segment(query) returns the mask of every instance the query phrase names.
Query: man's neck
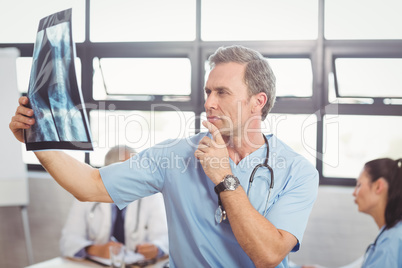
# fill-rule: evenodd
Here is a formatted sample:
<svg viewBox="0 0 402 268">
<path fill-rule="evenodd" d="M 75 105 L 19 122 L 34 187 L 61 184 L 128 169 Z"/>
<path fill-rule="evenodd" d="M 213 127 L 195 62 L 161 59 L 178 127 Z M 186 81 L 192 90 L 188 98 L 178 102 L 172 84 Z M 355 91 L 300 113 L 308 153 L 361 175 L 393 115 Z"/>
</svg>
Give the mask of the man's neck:
<svg viewBox="0 0 402 268">
<path fill-rule="evenodd" d="M 238 164 L 241 160 L 249 155 L 255 151 L 263 145 L 265 141 L 261 132 L 253 132 L 246 136 L 236 137 L 223 137 L 227 146 L 228 152 L 230 157 L 235 164 Z"/>
</svg>

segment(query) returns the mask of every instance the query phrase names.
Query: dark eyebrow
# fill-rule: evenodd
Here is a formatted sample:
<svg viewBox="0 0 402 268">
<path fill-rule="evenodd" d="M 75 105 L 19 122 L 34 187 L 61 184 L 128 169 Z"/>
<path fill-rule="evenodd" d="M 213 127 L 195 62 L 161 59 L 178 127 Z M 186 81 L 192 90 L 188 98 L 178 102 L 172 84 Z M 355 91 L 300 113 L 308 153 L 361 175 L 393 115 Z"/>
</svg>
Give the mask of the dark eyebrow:
<svg viewBox="0 0 402 268">
<path fill-rule="evenodd" d="M 207 91 L 207 90 L 212 91 L 225 91 L 230 93 L 232 92 L 229 88 L 225 87 L 219 87 L 212 89 L 211 89 L 207 87 L 205 87 L 204 90 Z"/>
</svg>

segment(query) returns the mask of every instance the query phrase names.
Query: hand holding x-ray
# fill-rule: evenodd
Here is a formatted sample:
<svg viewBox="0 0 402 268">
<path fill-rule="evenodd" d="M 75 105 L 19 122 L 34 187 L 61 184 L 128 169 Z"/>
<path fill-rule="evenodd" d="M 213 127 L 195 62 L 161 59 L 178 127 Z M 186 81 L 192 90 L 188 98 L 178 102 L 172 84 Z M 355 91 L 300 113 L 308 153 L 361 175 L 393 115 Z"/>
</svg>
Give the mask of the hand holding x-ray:
<svg viewBox="0 0 402 268">
<path fill-rule="evenodd" d="M 33 111 L 34 125 L 25 131 L 25 141 L 27 150 L 61 149 L 82 150 L 93 150 L 82 94 L 77 82 L 74 62 L 75 56 L 75 47 L 72 40 L 71 23 L 71 8 L 43 18 L 40 22 L 33 54 L 33 60 L 28 90 L 29 106 Z"/>
</svg>

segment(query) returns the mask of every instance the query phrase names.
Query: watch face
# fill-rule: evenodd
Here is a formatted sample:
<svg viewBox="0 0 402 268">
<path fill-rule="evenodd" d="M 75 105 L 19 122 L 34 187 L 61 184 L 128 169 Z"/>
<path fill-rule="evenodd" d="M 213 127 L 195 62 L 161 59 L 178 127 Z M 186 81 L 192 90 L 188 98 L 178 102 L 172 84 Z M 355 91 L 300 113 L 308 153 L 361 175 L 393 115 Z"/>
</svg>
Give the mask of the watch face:
<svg viewBox="0 0 402 268">
<path fill-rule="evenodd" d="M 223 208 L 220 206 L 219 205 L 215 212 L 215 219 L 216 223 L 220 223 L 224 220 L 226 220 L 226 211 L 221 209 Z"/>
<path fill-rule="evenodd" d="M 218 222 L 218 224 L 222 222 L 223 215 L 222 211 L 221 206 L 218 206 L 218 207 L 215 212 L 215 220 L 217 224 Z"/>
<path fill-rule="evenodd" d="M 227 176 L 224 181 L 226 188 L 226 189 L 230 190 L 234 190 L 238 187 L 239 183 L 237 178 L 233 176 Z"/>
</svg>

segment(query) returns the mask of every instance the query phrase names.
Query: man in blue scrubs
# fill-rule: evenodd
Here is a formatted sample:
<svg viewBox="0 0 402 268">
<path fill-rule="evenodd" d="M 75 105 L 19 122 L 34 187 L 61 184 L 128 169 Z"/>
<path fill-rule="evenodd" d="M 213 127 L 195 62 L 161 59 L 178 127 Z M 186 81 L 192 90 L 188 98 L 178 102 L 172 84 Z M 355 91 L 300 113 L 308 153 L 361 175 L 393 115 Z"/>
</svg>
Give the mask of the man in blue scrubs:
<svg viewBox="0 0 402 268">
<path fill-rule="evenodd" d="M 210 58 L 211 71 L 205 86 L 206 100 L 204 104 L 208 120 L 202 123 L 209 131 L 179 140 L 169 140 L 143 151 L 125 162 L 100 169 L 94 169 L 60 152 L 35 152 L 41 163 L 60 185 L 82 201 L 114 202 L 121 208 L 138 199 L 159 192 L 163 194 L 167 213 L 171 267 L 288 267 L 288 253 L 299 249 L 310 212 L 317 195 L 318 175 L 314 167 L 304 158 L 295 152 L 274 135 L 262 135 L 261 124 L 274 104 L 275 98 L 275 78 L 267 62 L 259 52 L 240 46 L 220 47 Z M 22 97 L 17 112 L 9 126 L 18 140 L 23 141 L 21 132 L 35 123 L 26 117 L 32 116 L 31 110 L 24 107 L 28 100 Z"/>
</svg>

